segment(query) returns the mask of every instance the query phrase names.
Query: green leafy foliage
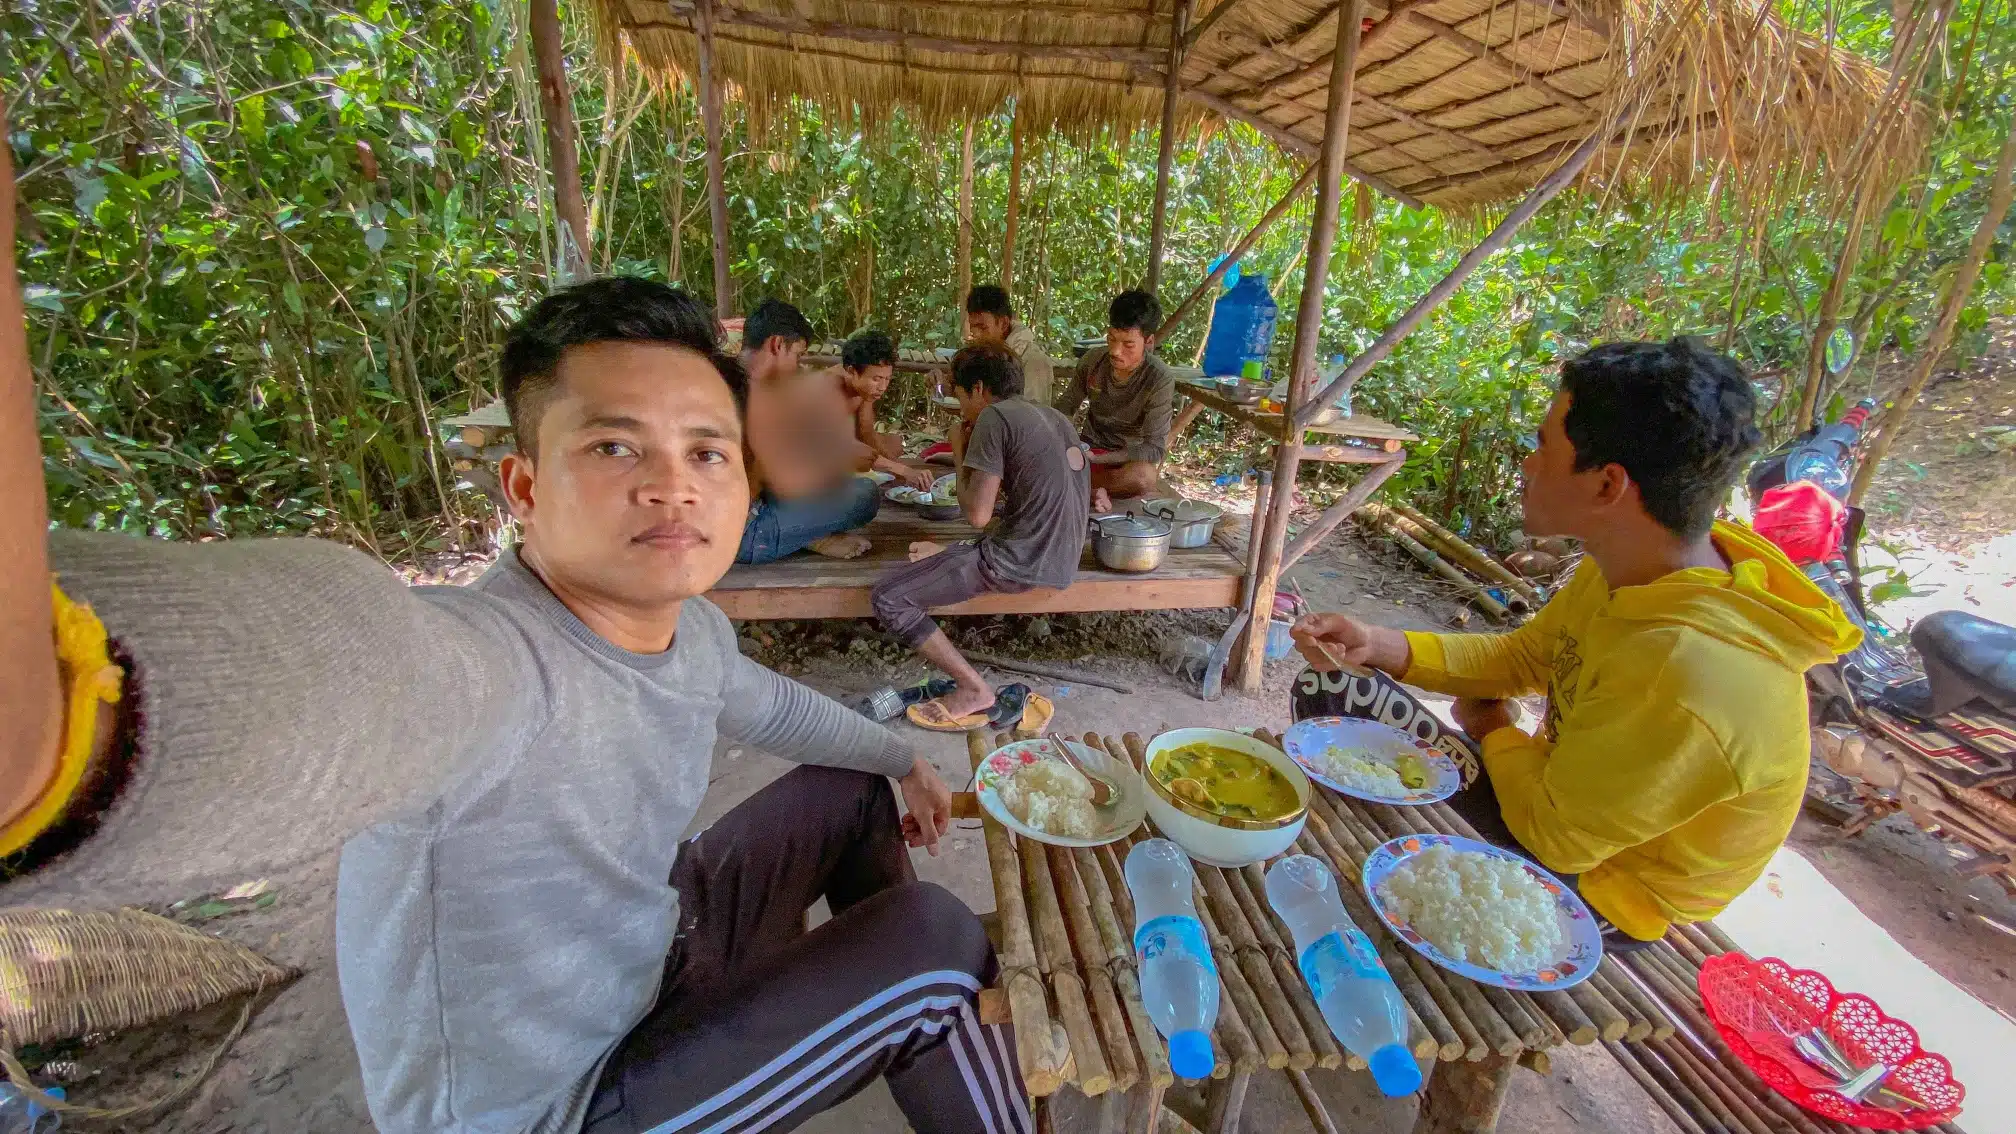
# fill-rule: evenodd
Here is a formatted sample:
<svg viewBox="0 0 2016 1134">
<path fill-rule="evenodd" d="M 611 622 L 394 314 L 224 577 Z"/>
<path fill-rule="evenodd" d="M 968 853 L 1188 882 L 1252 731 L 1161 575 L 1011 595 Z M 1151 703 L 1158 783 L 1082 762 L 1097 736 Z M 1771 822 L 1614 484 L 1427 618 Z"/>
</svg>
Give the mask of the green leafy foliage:
<svg viewBox="0 0 2016 1134">
<path fill-rule="evenodd" d="M 465 537 L 489 506 L 458 490 L 435 438 L 439 417 L 490 401 L 502 330 L 550 287 L 558 244 L 522 10 L 510 0 L 214 1 L 164 5 L 121 0 L 20 0 L 0 7 L 0 75 L 21 199 L 19 258 L 42 402 L 46 476 L 59 522 L 193 538 L 283 530 L 337 535 L 392 555 Z M 1460 526 L 1499 531 L 1516 520 L 1517 465 L 1550 397 L 1555 363 L 1601 339 L 1703 333 L 1750 365 L 1783 430 L 1843 231 L 1823 200 L 1805 196 L 1761 218 L 1712 193 L 1688 205 L 1652 209 L 1627 192 L 1566 197 L 1549 207 L 1356 389 L 1355 404 L 1424 436 L 1396 486 Z M 877 324 L 913 346 L 956 342 L 959 129 L 927 130 L 900 114 L 872 124 L 803 104 L 756 123 L 731 104 L 726 148 L 733 279 L 742 306 L 773 294 L 800 304 L 825 336 Z M 1937 289 L 1971 236 L 2006 119 L 2015 20 L 2001 0 L 1961 0 L 1945 65 L 1929 69 L 1924 92 L 1936 136 L 1921 170 L 1874 215 L 1843 314 L 1856 355 L 1825 392 L 1830 402 L 1868 392 L 1877 348 L 1911 350 L 1923 335 Z M 690 91 L 603 69 L 575 12 L 562 12 L 577 33 L 569 57 L 596 271 L 642 274 L 712 291 L 700 119 Z M 1026 138 L 1013 292 L 1020 313 L 1056 351 L 1103 330 L 1106 302 L 1145 273 L 1157 147 L 1152 132 Z M 1494 219 L 1417 211 L 1377 199 L 1367 225 L 1347 225 L 1325 293 L 1320 355 L 1356 353 L 1430 286 Z M 1294 179 L 1300 167 L 1242 126 L 1187 140 L 1176 162 L 1162 300 L 1171 309 Z M 1011 152 L 1011 106 L 975 125 L 974 280 L 999 278 Z M 1245 259 L 1273 285 L 1283 310 L 1274 363 L 1285 368 L 1311 207 L 1305 199 Z M 1890 47 L 1889 5 L 1800 7 L 1846 49 L 1883 57 Z M 2005 239 L 1964 322 L 1975 329 L 2010 302 Z M 1196 357 L 1206 324 L 1201 307 L 1161 348 L 1179 363 Z M 1208 414 L 1187 452 L 1239 454 Z M 914 411 L 924 393 L 914 381 L 889 400 L 892 416 Z"/>
</svg>

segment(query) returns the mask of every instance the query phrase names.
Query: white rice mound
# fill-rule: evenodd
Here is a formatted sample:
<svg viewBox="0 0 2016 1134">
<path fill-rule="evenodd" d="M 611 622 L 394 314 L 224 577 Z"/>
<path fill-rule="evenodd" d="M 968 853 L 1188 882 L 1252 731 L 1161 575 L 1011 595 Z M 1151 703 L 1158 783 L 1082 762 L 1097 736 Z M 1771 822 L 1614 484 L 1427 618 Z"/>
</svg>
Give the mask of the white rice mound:
<svg viewBox="0 0 2016 1134">
<path fill-rule="evenodd" d="M 1405 861 L 1379 884 L 1378 894 L 1391 913 L 1452 959 L 1506 973 L 1528 973 L 1553 964 L 1564 941 L 1553 898 L 1536 878 L 1515 862 L 1437 845 Z"/>
<path fill-rule="evenodd" d="M 1087 839 L 1097 836 L 1098 824 L 1092 803 L 1093 789 L 1088 779 L 1076 769 L 1056 760 L 1041 760 L 1018 769 L 1012 776 L 996 782 L 996 791 L 1001 801 L 1017 819 L 1033 829 L 1061 837 Z"/>
<path fill-rule="evenodd" d="M 1312 760 L 1323 775 L 1337 783 L 1352 789 L 1387 797 L 1405 796 L 1409 790 L 1394 767 L 1331 744 Z"/>
</svg>

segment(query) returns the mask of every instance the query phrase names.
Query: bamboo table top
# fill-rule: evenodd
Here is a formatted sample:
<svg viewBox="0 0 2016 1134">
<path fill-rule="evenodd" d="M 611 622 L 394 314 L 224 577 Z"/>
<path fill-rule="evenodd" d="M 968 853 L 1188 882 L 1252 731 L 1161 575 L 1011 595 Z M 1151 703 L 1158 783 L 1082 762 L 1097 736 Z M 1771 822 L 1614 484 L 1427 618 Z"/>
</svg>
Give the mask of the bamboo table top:
<svg viewBox="0 0 2016 1134">
<path fill-rule="evenodd" d="M 1173 1083 L 1165 1046 L 1142 1006 L 1132 942 L 1133 912 L 1121 869 L 1129 845 L 1152 834 L 1143 829 L 1121 842 L 1088 850 L 1058 848 L 1016 838 L 990 817 L 982 816 L 1001 929 L 1001 991 L 1015 1026 L 1019 1059 L 1030 1094 L 1044 1097 L 1068 1083 L 1088 1095 Z M 1373 942 L 1409 1006 L 1410 1046 L 1418 1057 L 1446 1062 L 1515 1059 L 1563 1043 L 1636 1042 L 1673 1035 L 1674 1020 L 1607 958 L 1589 980 L 1567 991 L 1528 994 L 1483 986 L 1443 970 L 1394 938 L 1366 904 L 1357 882 L 1364 857 L 1387 839 L 1428 832 L 1476 835 L 1446 806 L 1394 808 L 1341 797 L 1319 788 L 1296 851 L 1320 858 L 1337 874 L 1348 909 Z M 1196 864 L 1197 906 L 1221 976 L 1221 1009 L 1213 1038 L 1221 1076 L 1262 1070 L 1364 1069 L 1364 1062 L 1337 1045 L 1299 974 L 1286 928 L 1274 917 L 1264 895 L 1264 864 L 1229 871 Z M 1139 766 L 1144 742 L 1132 733 L 1122 737 L 1087 734 L 1083 739 Z M 977 732 L 968 741 L 976 767 L 989 750 Z"/>
</svg>

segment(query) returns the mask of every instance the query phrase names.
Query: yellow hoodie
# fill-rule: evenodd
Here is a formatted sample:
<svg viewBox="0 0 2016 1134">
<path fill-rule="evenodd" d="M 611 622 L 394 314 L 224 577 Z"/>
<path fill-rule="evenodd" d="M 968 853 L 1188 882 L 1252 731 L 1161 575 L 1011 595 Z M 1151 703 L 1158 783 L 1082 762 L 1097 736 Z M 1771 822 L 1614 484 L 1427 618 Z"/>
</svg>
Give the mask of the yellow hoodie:
<svg viewBox="0 0 2016 1134">
<path fill-rule="evenodd" d="M 1795 823 L 1810 765 L 1804 671 L 1856 647 L 1861 631 L 1776 548 L 1745 527 L 1718 522 L 1712 536 L 1733 569 L 1687 568 L 1646 585 L 1611 590 L 1593 560 L 1586 558 L 1570 582 L 1524 627 L 1503 635 L 1407 634 L 1413 657 L 1405 682 L 1456 696 L 1507 697 L 1547 690 L 1547 716 L 1537 736 L 1509 726 L 1481 739 L 1483 759 L 1509 830 L 1549 869 L 1581 876 L 1579 890 L 1592 907 L 1634 938 L 1657 939 L 1670 925 L 1711 918 L 1754 881 Z"/>
</svg>

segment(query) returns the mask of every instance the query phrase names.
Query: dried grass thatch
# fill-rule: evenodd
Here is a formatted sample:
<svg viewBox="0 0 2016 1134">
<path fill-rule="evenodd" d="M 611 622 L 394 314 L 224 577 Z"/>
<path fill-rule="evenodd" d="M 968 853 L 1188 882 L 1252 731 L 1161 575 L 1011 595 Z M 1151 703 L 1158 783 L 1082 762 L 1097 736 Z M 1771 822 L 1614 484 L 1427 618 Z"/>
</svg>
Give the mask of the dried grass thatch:
<svg viewBox="0 0 2016 1134">
<path fill-rule="evenodd" d="M 1685 192 L 1702 183 L 1769 192 L 1786 171 L 1826 177 L 1845 195 L 1859 177 L 1896 175 L 1917 139 L 1881 68 L 1791 30 L 1767 0 L 1365 0 L 1366 31 L 1358 69 L 1349 153 L 1351 175 L 1391 196 L 1456 208 L 1483 206 L 1521 193 L 1590 132 L 1612 130 L 1617 140 L 1592 171 L 1600 179 L 1626 171 L 1665 193 Z M 1079 136 L 1107 127 L 1128 128 L 1159 119 L 1173 25 L 1188 29 L 1179 74 L 1186 125 L 1219 117 L 1248 122 L 1289 150 L 1312 155 L 1319 143 L 1340 6 L 1328 0 L 1194 0 L 1197 11 L 1178 16 L 1179 0 L 713 0 L 720 71 L 758 124 L 785 110 L 792 96 L 874 117 L 900 105 L 932 126 L 993 112 L 1012 95 L 1027 127 Z M 696 0 L 593 0 L 605 46 L 666 77 L 696 74 Z"/>
</svg>

